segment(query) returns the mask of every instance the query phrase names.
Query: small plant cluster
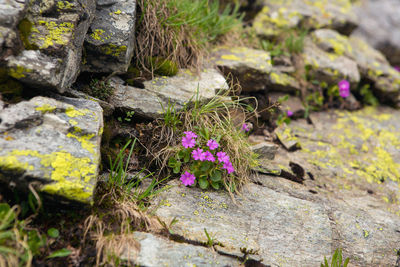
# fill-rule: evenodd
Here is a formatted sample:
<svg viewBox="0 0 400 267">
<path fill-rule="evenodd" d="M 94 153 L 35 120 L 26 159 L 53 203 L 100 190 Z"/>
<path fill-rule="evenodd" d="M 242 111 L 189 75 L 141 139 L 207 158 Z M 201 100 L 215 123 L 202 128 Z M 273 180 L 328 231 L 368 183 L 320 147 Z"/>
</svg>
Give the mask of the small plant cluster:
<svg viewBox="0 0 400 267">
<path fill-rule="evenodd" d="M 329 265 L 328 261 L 325 256 L 324 259 L 324 263 L 321 263 L 321 267 L 347 267 L 348 264 L 350 259 L 348 258 L 345 259 L 343 263 L 342 253 L 341 249 L 336 249 L 333 255 L 331 260 L 331 264 Z"/>
<path fill-rule="evenodd" d="M 181 171 L 181 167 L 185 164 L 189 166 L 183 166 L 183 172 L 180 178 L 183 185 L 188 186 L 196 185 L 197 182 L 201 189 L 206 189 L 210 186 L 217 190 L 221 188 L 223 184 L 223 175 L 231 175 L 235 170 L 231 162 L 228 154 L 220 149 L 219 141 L 220 137 L 214 139 L 210 138 L 208 132 L 202 133 L 199 139 L 198 135 L 191 131 L 185 131 L 181 141 L 181 149 L 175 156 L 169 159 L 168 166 L 172 168 L 174 173 L 177 174 Z"/>
<path fill-rule="evenodd" d="M 103 79 L 92 79 L 90 82 L 88 87 L 85 87 L 83 91 L 88 94 L 101 100 L 106 101 L 107 101 L 112 94 L 113 93 L 113 89 L 110 85 L 108 81 Z"/>
</svg>

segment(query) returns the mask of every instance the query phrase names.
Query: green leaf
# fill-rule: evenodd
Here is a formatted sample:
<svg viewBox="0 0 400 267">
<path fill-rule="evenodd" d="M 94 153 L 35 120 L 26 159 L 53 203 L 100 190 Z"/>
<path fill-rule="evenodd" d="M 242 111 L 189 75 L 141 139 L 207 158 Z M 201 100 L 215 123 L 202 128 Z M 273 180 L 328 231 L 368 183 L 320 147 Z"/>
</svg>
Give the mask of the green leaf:
<svg viewBox="0 0 400 267">
<path fill-rule="evenodd" d="M 179 159 L 183 159 L 185 155 L 185 152 L 181 150 L 181 152 L 180 150 L 178 154 L 177 152 L 177 158 Z"/>
<path fill-rule="evenodd" d="M 55 238 L 59 237 L 59 233 L 58 229 L 54 228 L 50 228 L 50 230 L 49 228 L 47 232 L 48 236 L 49 236 L 53 238 Z"/>
<path fill-rule="evenodd" d="M 200 170 L 203 172 L 205 172 L 209 170 L 212 165 L 211 162 L 207 161 L 205 161 L 201 163 Z"/>
<path fill-rule="evenodd" d="M 204 190 L 205 189 L 207 189 L 209 185 L 209 181 L 208 183 L 207 179 L 203 178 L 201 178 L 198 180 L 200 188 Z"/>
<path fill-rule="evenodd" d="M 212 181 L 211 184 L 211 185 L 215 190 L 219 190 L 220 188 L 220 184 L 221 183 L 217 182 Z"/>
<path fill-rule="evenodd" d="M 344 263 L 343 267 L 347 267 L 347 266 L 349 262 L 350 258 L 347 258 Z"/>
<path fill-rule="evenodd" d="M 180 165 L 181 164 L 177 165 L 173 168 L 173 172 L 174 174 L 178 174 L 180 171 Z"/>
<path fill-rule="evenodd" d="M 221 181 L 222 176 L 220 171 L 218 170 L 214 171 L 211 175 L 210 178 L 213 182 L 217 182 Z"/>
<path fill-rule="evenodd" d="M 168 166 L 172 168 L 174 168 L 176 166 L 177 160 L 175 158 L 171 157 L 168 161 Z"/>
<path fill-rule="evenodd" d="M 70 255 L 73 252 L 65 248 L 62 249 L 58 250 L 50 254 L 47 258 L 48 258 L 65 257 Z"/>
</svg>

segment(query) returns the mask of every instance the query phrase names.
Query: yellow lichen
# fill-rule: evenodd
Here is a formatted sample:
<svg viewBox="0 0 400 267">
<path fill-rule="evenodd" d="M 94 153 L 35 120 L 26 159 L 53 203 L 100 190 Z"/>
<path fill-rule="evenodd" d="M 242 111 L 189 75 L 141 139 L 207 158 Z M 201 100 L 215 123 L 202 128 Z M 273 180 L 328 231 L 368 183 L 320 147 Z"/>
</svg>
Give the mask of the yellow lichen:
<svg viewBox="0 0 400 267">
<path fill-rule="evenodd" d="M 52 106 L 48 104 L 44 104 L 44 105 L 39 106 L 34 109 L 42 112 L 43 113 L 52 112 L 57 108 L 54 106 Z"/>
<path fill-rule="evenodd" d="M 57 2 L 57 5 L 58 9 L 62 10 L 66 9 L 70 9 L 74 8 L 74 4 L 67 1 L 61 1 Z"/>
<path fill-rule="evenodd" d="M 49 20 L 41 20 L 37 21 L 37 29 L 41 34 L 35 35 L 37 34 L 31 34 L 30 39 L 39 46 L 40 49 L 45 49 L 52 46 L 57 45 L 64 45 L 68 44 L 72 36 L 75 27 L 73 23 L 69 22 L 58 22 L 53 20 L 47 19 Z"/>
<path fill-rule="evenodd" d="M 24 67 L 20 65 L 15 66 L 17 67 L 10 67 L 8 71 L 10 76 L 16 79 L 20 79 L 26 77 L 26 73 L 28 73 L 32 72 L 32 70 Z"/>
<path fill-rule="evenodd" d="M 89 111 L 91 110 L 85 109 L 76 109 L 72 106 L 68 106 L 70 107 L 67 107 L 66 112 L 65 110 L 66 115 L 70 117 L 74 117 L 83 116 L 91 112 Z"/>
<path fill-rule="evenodd" d="M 103 29 L 95 29 L 90 35 L 93 39 L 101 41 L 99 40 L 103 40 L 102 37 L 105 32 Z"/>
<path fill-rule="evenodd" d="M 102 52 L 106 54 L 107 55 L 111 55 L 115 57 L 118 57 L 122 54 L 120 53 L 125 53 L 127 50 L 127 46 L 124 45 L 118 46 L 114 44 L 109 44 L 101 48 Z"/>
<path fill-rule="evenodd" d="M 81 143 L 82 148 L 85 149 L 91 153 L 94 153 L 94 150 L 96 146 L 94 143 L 90 142 L 91 139 L 95 136 L 94 134 L 82 135 L 80 136 L 75 134 L 78 133 L 82 130 L 80 130 L 76 131 L 76 128 L 74 133 L 69 133 L 68 132 L 67 137 L 76 139 L 77 141 Z"/>
</svg>

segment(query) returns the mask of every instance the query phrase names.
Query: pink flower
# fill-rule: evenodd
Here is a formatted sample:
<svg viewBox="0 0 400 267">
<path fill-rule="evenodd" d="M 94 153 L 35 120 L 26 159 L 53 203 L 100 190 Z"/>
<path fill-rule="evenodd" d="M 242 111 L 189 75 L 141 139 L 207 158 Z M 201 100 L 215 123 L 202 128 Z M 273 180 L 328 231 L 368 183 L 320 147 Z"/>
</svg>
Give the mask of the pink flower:
<svg viewBox="0 0 400 267">
<path fill-rule="evenodd" d="M 189 136 L 186 136 L 182 137 L 182 146 L 186 148 L 193 148 L 195 146 L 196 142 L 194 139 L 187 137 Z"/>
<path fill-rule="evenodd" d="M 243 124 L 241 129 L 246 132 L 248 132 L 250 130 L 247 124 L 245 123 Z"/>
<path fill-rule="evenodd" d="M 192 138 L 197 138 L 197 135 L 191 131 L 186 131 L 183 133 L 187 136 L 185 137 Z"/>
<path fill-rule="evenodd" d="M 398 71 L 399 73 L 400 71 L 400 66 L 394 66 L 394 69 Z"/>
<path fill-rule="evenodd" d="M 215 162 L 215 158 L 210 151 L 207 151 L 203 153 L 205 156 L 205 160 L 212 162 Z"/>
<path fill-rule="evenodd" d="M 198 149 L 192 151 L 192 156 L 194 160 L 198 160 L 203 161 L 205 160 L 205 153 L 203 153 L 203 150 L 199 148 L 196 148 Z"/>
<path fill-rule="evenodd" d="M 293 112 L 291 110 L 287 110 L 287 116 L 289 117 L 293 116 Z"/>
<path fill-rule="evenodd" d="M 343 80 L 338 83 L 339 89 L 339 95 L 343 98 L 347 98 L 350 94 L 350 84 L 347 80 Z"/>
<path fill-rule="evenodd" d="M 180 180 L 181 180 L 183 185 L 188 186 L 193 185 L 196 178 L 194 175 L 186 171 L 185 173 L 181 175 Z"/>
<path fill-rule="evenodd" d="M 219 145 L 215 140 L 211 139 L 209 140 L 208 140 L 207 145 L 211 151 L 212 150 L 213 150 L 219 147 Z"/>
<path fill-rule="evenodd" d="M 230 162 L 229 161 L 229 156 L 224 152 L 218 152 L 217 155 L 219 162 L 224 163 Z"/>
<path fill-rule="evenodd" d="M 228 161 L 224 163 L 223 168 L 227 170 L 228 174 L 232 173 L 233 171 L 234 173 L 234 169 L 231 162 L 229 161 Z"/>
</svg>

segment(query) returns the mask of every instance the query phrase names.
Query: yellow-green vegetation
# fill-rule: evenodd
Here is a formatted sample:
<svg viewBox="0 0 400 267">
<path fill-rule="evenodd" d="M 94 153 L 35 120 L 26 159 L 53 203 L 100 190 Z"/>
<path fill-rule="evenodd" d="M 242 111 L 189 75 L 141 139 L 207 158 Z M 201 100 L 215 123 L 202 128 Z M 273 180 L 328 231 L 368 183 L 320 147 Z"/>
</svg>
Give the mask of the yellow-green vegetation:
<svg viewBox="0 0 400 267">
<path fill-rule="evenodd" d="M 29 40 L 29 37 L 33 29 L 33 23 L 29 20 L 26 18 L 22 20 L 21 20 L 19 24 L 18 23 L 18 28 L 20 36 L 21 39 L 24 45 L 25 49 L 32 50 L 34 50 L 38 48 L 36 45 Z"/>
<path fill-rule="evenodd" d="M 127 50 L 127 46 L 123 45 L 119 46 L 114 44 L 107 44 L 105 45 L 100 47 L 100 48 L 106 55 L 110 55 L 114 57 L 120 57 L 121 54 L 123 58 L 124 56 L 125 58 L 125 54 Z"/>
<path fill-rule="evenodd" d="M 32 69 L 25 68 L 24 66 L 18 65 L 14 67 L 10 67 L 8 70 L 9 75 L 14 78 L 16 79 L 20 79 L 26 77 L 26 73 L 29 73 L 33 71 Z"/>
<path fill-rule="evenodd" d="M 343 259 L 342 254 L 342 250 L 339 248 L 340 249 L 336 249 L 329 264 L 325 256 L 324 258 L 324 263 L 321 263 L 321 267 L 347 267 L 348 264 L 350 260 L 350 258 Z"/>
<path fill-rule="evenodd" d="M 151 1 L 138 0 L 139 8 L 142 12 L 137 24 L 137 30 L 135 52 L 138 62 L 138 67 L 153 71 L 151 63 L 153 57 L 159 57 L 172 62 L 182 68 L 200 66 L 205 49 L 211 44 L 217 42 L 219 38 L 223 36 L 237 27 L 241 27 L 241 19 L 238 13 L 238 5 L 232 9 L 229 5 L 221 13 L 219 9 L 219 1 L 201 0 L 149 0 Z"/>
<path fill-rule="evenodd" d="M 152 69 L 153 69 L 155 74 L 162 76 L 173 76 L 177 74 L 178 70 L 178 65 L 174 62 L 170 60 L 161 58 L 159 57 L 154 57 L 151 59 L 151 63 Z"/>
<path fill-rule="evenodd" d="M 17 219 L 21 209 L 17 206 L 10 207 L 7 203 L 0 203 L 0 266 L 32 266 L 33 257 L 40 253 L 39 249 L 46 244 L 46 238 L 41 236 L 38 231 L 28 227 L 28 223 L 25 221 Z"/>
<path fill-rule="evenodd" d="M 7 101 L 12 102 L 17 102 L 20 100 L 23 90 L 23 86 L 17 81 L 11 78 L 8 74 L 8 72 L 6 68 L 4 68 L 0 67 L 0 93 Z"/>
</svg>

